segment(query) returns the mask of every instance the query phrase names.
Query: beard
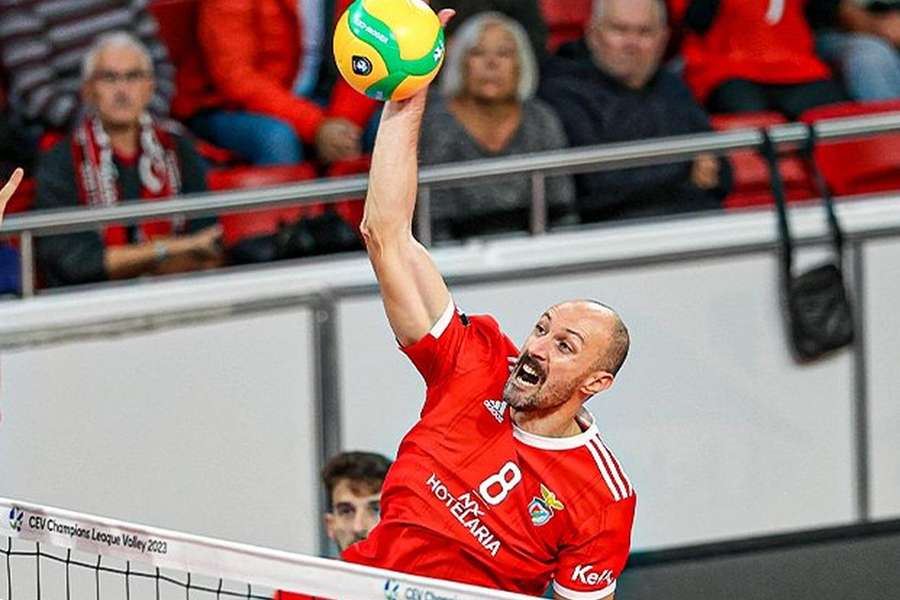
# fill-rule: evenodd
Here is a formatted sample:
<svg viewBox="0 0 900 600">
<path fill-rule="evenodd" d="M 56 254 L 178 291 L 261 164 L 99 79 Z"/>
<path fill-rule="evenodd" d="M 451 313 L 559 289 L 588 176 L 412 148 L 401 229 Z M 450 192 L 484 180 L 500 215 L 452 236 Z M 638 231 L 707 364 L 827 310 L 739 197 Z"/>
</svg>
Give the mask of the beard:
<svg viewBox="0 0 900 600">
<path fill-rule="evenodd" d="M 503 390 L 503 400 L 513 409 L 520 412 L 535 412 L 551 410 L 565 403 L 571 395 L 574 386 L 549 381 L 548 374 L 540 363 L 524 352 L 511 371 Z"/>
</svg>

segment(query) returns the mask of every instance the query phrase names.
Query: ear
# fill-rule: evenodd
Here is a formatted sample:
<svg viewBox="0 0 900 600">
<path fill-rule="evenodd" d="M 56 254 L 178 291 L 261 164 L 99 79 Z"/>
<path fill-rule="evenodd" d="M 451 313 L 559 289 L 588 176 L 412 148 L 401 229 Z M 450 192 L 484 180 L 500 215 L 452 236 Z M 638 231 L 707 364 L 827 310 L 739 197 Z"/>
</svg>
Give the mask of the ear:
<svg viewBox="0 0 900 600">
<path fill-rule="evenodd" d="M 614 382 L 614 377 L 611 373 L 600 370 L 591 373 L 582 384 L 580 391 L 588 396 L 592 396 L 604 391 L 612 386 Z"/>
<path fill-rule="evenodd" d="M 328 538 L 333 541 L 335 540 L 335 522 L 336 518 L 334 514 L 330 512 L 326 512 L 323 516 L 323 520 Z"/>
</svg>

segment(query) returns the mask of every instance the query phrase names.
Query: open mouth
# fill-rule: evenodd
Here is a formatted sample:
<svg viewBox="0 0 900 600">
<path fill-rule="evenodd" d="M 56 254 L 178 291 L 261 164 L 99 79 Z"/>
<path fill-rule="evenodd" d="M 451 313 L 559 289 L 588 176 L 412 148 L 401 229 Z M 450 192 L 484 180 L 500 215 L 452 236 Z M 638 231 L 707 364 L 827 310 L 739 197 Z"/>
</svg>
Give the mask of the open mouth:
<svg viewBox="0 0 900 600">
<path fill-rule="evenodd" d="M 530 387 L 538 384 L 543 380 L 544 375 L 539 365 L 534 360 L 527 357 L 523 357 L 515 373 L 515 379 L 521 386 Z"/>
</svg>

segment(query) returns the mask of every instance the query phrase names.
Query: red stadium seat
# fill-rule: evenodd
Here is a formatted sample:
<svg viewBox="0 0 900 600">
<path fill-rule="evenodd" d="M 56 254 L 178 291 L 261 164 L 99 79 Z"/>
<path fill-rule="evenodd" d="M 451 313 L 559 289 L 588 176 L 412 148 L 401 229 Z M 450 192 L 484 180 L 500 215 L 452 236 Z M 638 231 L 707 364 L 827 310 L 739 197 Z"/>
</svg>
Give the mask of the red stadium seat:
<svg viewBox="0 0 900 600">
<path fill-rule="evenodd" d="M 35 180 L 31 178 L 24 179 L 15 193 L 10 199 L 5 211 L 8 214 L 25 212 L 31 209 L 34 204 L 36 187 Z"/>
<path fill-rule="evenodd" d="M 730 154 L 733 169 L 734 183 L 732 192 L 725 200 L 725 208 L 732 209 L 753 206 L 764 206 L 774 204 L 769 171 L 765 161 L 756 151 L 735 151 Z M 816 195 L 812 188 L 808 173 L 802 161 L 793 157 L 782 157 L 779 161 L 779 168 L 784 182 L 786 195 L 789 201 L 808 199 Z M 745 128 L 756 129 L 781 124 L 787 122 L 781 114 L 772 112 L 714 115 L 711 119 L 714 129 L 721 131 Z"/>
<path fill-rule="evenodd" d="M 214 190 L 246 189 L 315 179 L 316 175 L 315 170 L 307 164 L 261 167 L 240 167 L 231 169 L 210 171 L 208 179 L 209 189 Z M 276 233 L 282 223 L 293 222 L 305 215 L 318 214 L 322 210 L 321 205 L 314 206 L 279 208 L 250 212 L 221 215 L 220 219 L 223 229 L 223 239 L 228 246 L 246 238 Z"/>
<path fill-rule="evenodd" d="M 819 144 L 816 151 L 816 161 L 836 195 L 846 195 L 900 190 L 900 134 L 894 133 L 845 141 Z M 865 103 L 847 103 L 821 107 L 808 111 L 801 116 L 802 122 L 813 123 L 821 120 L 900 111 L 900 101 Z"/>
<path fill-rule="evenodd" d="M 583 35 L 585 26 L 590 18 L 592 7 L 592 0 L 541 0 L 540 5 L 548 29 L 547 48 L 551 53 L 556 51 L 561 44 L 579 39 Z"/>
</svg>

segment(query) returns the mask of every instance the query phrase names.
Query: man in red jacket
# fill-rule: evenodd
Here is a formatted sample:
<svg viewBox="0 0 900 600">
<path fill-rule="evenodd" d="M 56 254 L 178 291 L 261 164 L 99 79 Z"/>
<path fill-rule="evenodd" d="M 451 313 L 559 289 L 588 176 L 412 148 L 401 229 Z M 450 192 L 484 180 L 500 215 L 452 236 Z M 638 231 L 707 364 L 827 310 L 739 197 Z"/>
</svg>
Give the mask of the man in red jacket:
<svg viewBox="0 0 900 600">
<path fill-rule="evenodd" d="M 173 104 L 173 112 L 199 134 L 220 146 L 233 150 L 255 164 L 293 164 L 303 160 L 303 145 L 313 146 L 319 159 L 327 163 L 356 158 L 361 154 L 362 129 L 375 111 L 375 103 L 354 91 L 339 77 L 331 90 L 316 90 L 315 84 L 329 79 L 322 76 L 331 62 L 330 37 L 335 20 L 349 4 L 350 0 L 315 2 L 304 0 L 201 0 L 198 17 L 198 34 L 201 52 L 188 57 L 180 66 L 177 79 L 178 93 Z"/>
<path fill-rule="evenodd" d="M 828 67 L 816 56 L 813 35 L 805 13 L 809 0 L 771 0 L 752 2 L 741 0 L 690 0 L 690 2 L 672 2 L 676 19 L 683 16 L 687 31 L 682 50 L 685 61 L 685 78 L 696 96 L 712 112 L 731 113 L 776 110 L 793 119 L 812 107 L 843 101 L 846 97 L 831 76 Z"/>
</svg>

